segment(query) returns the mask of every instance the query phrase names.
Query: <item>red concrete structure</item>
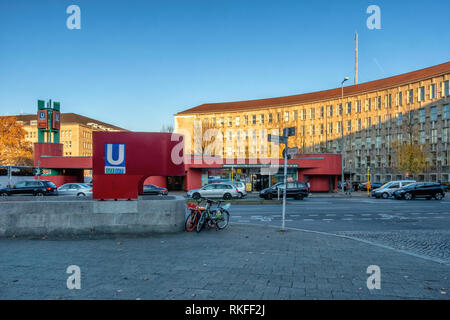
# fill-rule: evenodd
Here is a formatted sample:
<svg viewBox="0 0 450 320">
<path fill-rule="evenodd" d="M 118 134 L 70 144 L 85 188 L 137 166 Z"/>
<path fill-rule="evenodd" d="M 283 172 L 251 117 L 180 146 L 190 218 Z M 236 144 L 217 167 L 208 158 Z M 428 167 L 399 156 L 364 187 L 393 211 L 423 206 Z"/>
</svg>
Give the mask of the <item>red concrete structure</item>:
<svg viewBox="0 0 450 320">
<path fill-rule="evenodd" d="M 335 154 L 300 154 L 287 161 L 291 177 L 303 182 L 310 182 L 312 192 L 329 192 L 337 189 L 337 183 L 341 173 L 341 155 Z M 221 159 L 215 163 L 210 163 L 212 162 L 210 158 L 205 159 L 200 157 L 187 156 L 188 160 L 185 160 L 186 173 L 185 176 L 185 190 L 188 190 L 200 188 L 209 181 L 205 176 L 208 170 L 221 169 L 230 169 L 234 171 L 246 169 L 251 169 L 256 173 L 265 165 L 270 161 L 267 159 L 260 160 L 256 159 L 241 159 L 237 160 L 227 159 Z M 272 158 L 271 163 L 276 164 L 280 167 L 280 172 L 275 176 L 282 178 L 284 159 L 274 160 Z"/>
<path fill-rule="evenodd" d="M 53 174 L 40 176 L 40 179 L 52 181 L 57 186 L 67 183 L 74 182 L 84 182 L 84 170 L 90 170 L 92 167 L 92 157 L 63 157 L 63 145 L 56 143 L 34 143 L 34 166 L 48 170 L 53 170 Z"/>
<path fill-rule="evenodd" d="M 236 172 L 245 168 L 259 172 L 259 168 L 268 163 L 268 159 L 259 160 L 255 159 L 221 159 L 215 163 L 209 158 L 186 156 L 184 164 L 175 165 L 171 159 L 171 150 L 180 142 L 172 141 L 172 135 L 167 133 L 100 132 L 95 132 L 93 136 L 94 140 L 94 159 L 90 157 L 63 157 L 63 145 L 51 143 L 36 143 L 34 155 L 35 167 L 53 169 L 57 174 L 41 176 L 41 179 L 50 180 L 58 186 L 71 182 L 84 182 L 84 170 L 94 169 L 94 199 L 135 199 L 142 190 L 144 184 L 152 184 L 162 187 L 167 187 L 167 176 L 184 176 L 184 190 L 200 188 L 205 184 L 210 182 L 207 175 L 209 170 L 230 170 Z M 341 155 L 333 154 L 299 154 L 288 161 L 290 176 L 300 181 L 310 182 L 312 192 L 329 192 L 337 189 L 337 182 L 340 178 L 341 172 Z M 125 155 L 126 169 L 124 174 L 105 174 L 105 144 L 122 144 L 126 146 Z M 276 160 L 272 159 L 270 163 L 279 165 L 282 170 L 284 163 L 283 159 Z M 280 181 L 280 170 L 276 181 Z"/>
<path fill-rule="evenodd" d="M 137 199 L 139 194 L 142 193 L 144 181 L 150 176 L 183 176 L 185 172 L 184 163 L 175 164 L 172 160 L 172 150 L 180 143 L 172 138 L 182 137 L 168 133 L 147 133 L 125 132 L 93 132 L 93 199 Z M 178 155 L 183 157 L 182 153 Z"/>
</svg>

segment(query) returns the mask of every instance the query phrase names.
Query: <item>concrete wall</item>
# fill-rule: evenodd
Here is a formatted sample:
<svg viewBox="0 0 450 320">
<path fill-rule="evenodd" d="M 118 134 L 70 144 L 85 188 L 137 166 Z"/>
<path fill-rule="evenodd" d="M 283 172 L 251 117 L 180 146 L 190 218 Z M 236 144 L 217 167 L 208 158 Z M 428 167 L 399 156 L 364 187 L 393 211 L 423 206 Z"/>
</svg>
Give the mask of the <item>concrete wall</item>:
<svg viewBox="0 0 450 320">
<path fill-rule="evenodd" d="M 185 201 L 179 197 L 166 197 L 162 199 L 154 197 L 158 200 L 118 201 L 11 201 L 0 202 L 0 237 L 19 236 L 30 236 L 53 235 L 64 236 L 98 234 L 127 234 L 132 235 L 158 233 L 169 233 L 180 232 L 184 230 L 185 209 Z"/>
</svg>

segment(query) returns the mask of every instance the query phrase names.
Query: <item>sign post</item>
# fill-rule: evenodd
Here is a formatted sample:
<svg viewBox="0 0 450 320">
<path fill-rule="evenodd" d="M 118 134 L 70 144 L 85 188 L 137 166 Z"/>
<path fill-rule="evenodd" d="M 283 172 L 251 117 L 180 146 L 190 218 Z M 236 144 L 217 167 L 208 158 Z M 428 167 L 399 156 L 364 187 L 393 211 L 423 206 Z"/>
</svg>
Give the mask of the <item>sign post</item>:
<svg viewBox="0 0 450 320">
<path fill-rule="evenodd" d="M 291 136 L 295 136 L 295 126 L 290 128 L 285 128 L 283 131 L 283 136 L 278 136 L 268 135 L 268 141 L 273 142 L 277 144 L 284 144 L 285 148 L 283 152 L 284 162 L 284 184 L 283 195 L 282 216 L 282 226 L 281 231 L 285 232 L 285 222 L 286 204 L 287 182 L 287 162 L 289 154 L 288 145 L 288 138 Z"/>
</svg>

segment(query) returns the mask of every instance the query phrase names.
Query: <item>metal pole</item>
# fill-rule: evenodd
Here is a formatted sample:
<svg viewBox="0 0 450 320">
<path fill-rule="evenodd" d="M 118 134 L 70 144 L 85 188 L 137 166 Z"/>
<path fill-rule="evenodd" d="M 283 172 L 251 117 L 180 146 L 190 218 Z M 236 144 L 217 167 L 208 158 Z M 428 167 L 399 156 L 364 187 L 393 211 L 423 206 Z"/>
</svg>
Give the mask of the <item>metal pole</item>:
<svg viewBox="0 0 450 320">
<path fill-rule="evenodd" d="M 282 231 L 285 231 L 285 219 L 286 205 L 286 201 L 287 183 L 287 152 L 288 144 L 286 143 L 285 147 L 286 153 L 285 151 L 284 168 L 284 185 L 283 196 L 282 215 Z"/>
<path fill-rule="evenodd" d="M 341 85 L 341 96 L 342 116 L 341 129 L 342 149 L 342 161 L 341 165 L 342 169 L 341 178 L 341 185 L 342 193 L 345 193 L 344 182 L 344 167 L 345 151 L 344 132 L 343 134 L 344 128 L 344 106 L 343 102 L 344 94 L 344 90 L 343 88 L 344 80 Z"/>
</svg>

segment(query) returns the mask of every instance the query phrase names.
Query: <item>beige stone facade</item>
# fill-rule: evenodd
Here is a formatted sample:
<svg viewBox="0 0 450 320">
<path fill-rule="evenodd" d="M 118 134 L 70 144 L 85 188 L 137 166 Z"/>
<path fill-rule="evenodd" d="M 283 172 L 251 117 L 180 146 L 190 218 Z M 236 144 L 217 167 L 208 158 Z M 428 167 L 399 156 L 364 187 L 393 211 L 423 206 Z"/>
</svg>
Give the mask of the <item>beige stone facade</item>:
<svg viewBox="0 0 450 320">
<path fill-rule="evenodd" d="M 449 90 L 450 72 L 450 62 L 389 78 L 343 88 L 343 99 L 341 88 L 294 96 L 260 100 L 202 105 L 179 113 L 175 115 L 175 132 L 187 135 L 186 154 L 201 154 L 204 149 L 195 140 L 194 126 L 203 135 L 207 128 L 216 129 L 215 136 L 223 135 L 221 154 L 225 158 L 245 158 L 274 156 L 270 146 L 267 142 L 267 135 L 273 129 L 281 135 L 284 127 L 296 127 L 296 136 L 290 139 L 289 147 L 299 147 L 300 153 L 342 153 L 342 135 L 345 142 L 344 150 L 346 175 L 354 181 L 366 181 L 369 166 L 372 181 L 382 182 L 397 179 L 406 178 L 406 173 L 396 171 L 393 164 L 392 142 L 396 141 L 404 143 L 410 139 L 423 146 L 429 155 L 429 165 L 425 172 L 416 176 L 407 176 L 419 180 L 450 182 L 450 131 L 450 94 Z"/>
</svg>

